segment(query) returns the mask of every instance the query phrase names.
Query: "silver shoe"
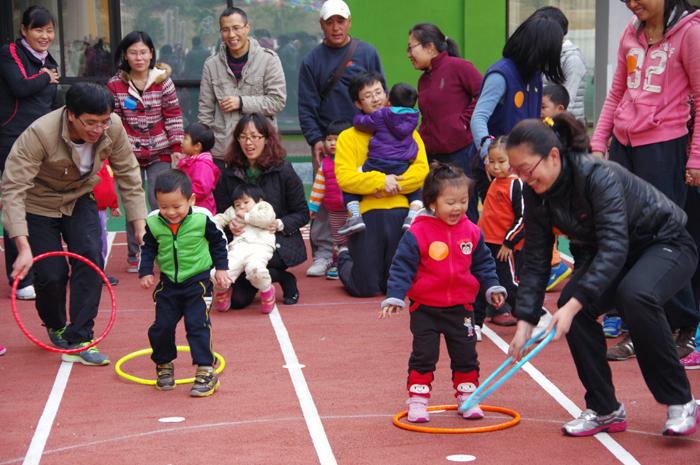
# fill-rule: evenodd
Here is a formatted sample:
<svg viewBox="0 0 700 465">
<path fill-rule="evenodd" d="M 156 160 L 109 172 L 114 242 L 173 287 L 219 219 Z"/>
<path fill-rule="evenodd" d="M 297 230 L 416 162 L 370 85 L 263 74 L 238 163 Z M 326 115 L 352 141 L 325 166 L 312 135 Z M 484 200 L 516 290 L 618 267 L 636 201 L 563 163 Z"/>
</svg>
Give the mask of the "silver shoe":
<svg viewBox="0 0 700 465">
<path fill-rule="evenodd" d="M 353 216 L 348 218 L 343 226 L 338 229 L 338 234 L 345 236 L 351 235 L 366 230 L 366 225 L 363 220 L 362 216 Z"/>
<path fill-rule="evenodd" d="M 663 435 L 672 436 L 684 436 L 692 434 L 696 432 L 698 423 L 698 405 L 693 398 L 690 402 L 680 405 L 671 405 L 668 407 L 667 418 L 663 431 Z"/>
<path fill-rule="evenodd" d="M 591 409 L 584 410 L 578 418 L 563 425 L 562 430 L 563 433 L 570 436 L 581 437 L 594 435 L 600 432 L 605 432 L 612 433 L 625 431 L 627 427 L 626 414 L 624 407 L 621 403 L 618 409 L 607 415 L 601 416 Z"/>
</svg>

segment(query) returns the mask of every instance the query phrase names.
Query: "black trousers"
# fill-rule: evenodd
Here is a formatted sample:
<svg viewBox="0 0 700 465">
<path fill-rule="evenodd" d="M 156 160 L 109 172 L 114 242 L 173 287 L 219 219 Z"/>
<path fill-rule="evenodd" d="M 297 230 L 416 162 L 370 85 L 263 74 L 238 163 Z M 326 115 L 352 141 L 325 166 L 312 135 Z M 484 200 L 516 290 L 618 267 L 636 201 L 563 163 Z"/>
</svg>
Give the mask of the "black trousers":
<svg viewBox="0 0 700 465">
<path fill-rule="evenodd" d="M 480 288 L 476 301 L 474 303 L 474 315 L 475 320 L 474 324 L 482 326 L 485 319 L 488 313 L 495 314 L 510 312 L 515 308 L 518 287 L 517 278 L 519 271 L 520 261 L 520 251 L 513 250 L 513 260 L 501 261 L 496 258 L 501 245 L 499 244 L 486 243 L 494 259 L 496 266 L 496 272 L 501 286 L 505 287 L 508 295 L 506 302 L 501 308 L 497 309 L 487 303 L 485 296 L 486 289 Z"/>
<path fill-rule="evenodd" d="M 410 328 L 413 335 L 413 349 L 409 359 L 409 373 L 414 370 L 420 373 L 434 372 L 439 358 L 440 334 L 444 336 L 451 362 L 452 371 L 467 373 L 479 369 L 476 348 L 476 340 L 473 329 L 473 313 L 463 306 L 445 307 L 430 307 L 422 305 L 410 313 Z"/>
<path fill-rule="evenodd" d="M 175 338 L 177 324 L 183 316 L 185 321 L 186 336 L 190 347 L 193 364 L 205 366 L 213 366 L 214 359 L 211 335 L 211 327 L 209 312 L 212 299 L 212 283 L 210 279 L 193 280 L 180 284 L 176 284 L 162 276 L 153 294 L 156 318 L 148 331 L 148 336 L 153 352 L 151 359 L 157 364 L 169 363 L 177 357 L 177 352 Z"/>
<path fill-rule="evenodd" d="M 267 267 L 273 283 L 279 283 L 283 291 L 283 297 L 291 297 L 298 292 L 296 277 L 291 272 L 287 271 L 287 267 L 279 255 L 276 250 Z M 250 305 L 259 291 L 246 278 L 245 274 L 241 274 L 232 285 L 231 305 L 230 309 L 241 309 Z"/>
<path fill-rule="evenodd" d="M 671 329 L 662 306 L 687 285 L 697 263 L 697 253 L 694 243 L 685 230 L 674 244 L 657 243 L 651 245 L 636 257 L 630 259 L 605 293 L 592 305 L 583 308 L 573 320 L 567 339 L 580 379 L 586 391 L 585 398 L 586 406 L 602 415 L 607 414 L 618 408 L 619 404 L 615 396 L 610 367 L 606 359 L 607 348 L 602 328 L 596 318 L 614 305 L 626 321 L 643 377 L 654 397 L 659 403 L 670 405 L 688 403 L 691 399 L 690 386 L 684 369 L 678 360 Z M 590 264 L 578 264 L 570 281 L 562 291 L 558 304 L 561 308 L 571 297 L 572 292 Z"/>
<path fill-rule="evenodd" d="M 70 288 L 71 300 L 69 305 L 70 323 L 62 336 L 70 343 L 84 342 L 93 339 L 94 319 L 97 315 L 102 289 L 102 280 L 94 270 L 82 262 L 72 259 L 68 261 L 62 257 L 51 257 L 39 261 L 33 266 L 36 295 L 35 304 L 39 315 L 46 327 L 53 329 L 60 329 L 67 325 L 66 306 L 67 284 L 70 278 Z M 101 228 L 96 204 L 90 193 L 77 199 L 72 215 L 54 218 L 27 213 L 26 217 L 29 234 L 28 238 L 34 257 L 46 252 L 62 250 L 62 240 L 66 243 L 69 251 L 85 257 L 103 269 Z"/>
</svg>

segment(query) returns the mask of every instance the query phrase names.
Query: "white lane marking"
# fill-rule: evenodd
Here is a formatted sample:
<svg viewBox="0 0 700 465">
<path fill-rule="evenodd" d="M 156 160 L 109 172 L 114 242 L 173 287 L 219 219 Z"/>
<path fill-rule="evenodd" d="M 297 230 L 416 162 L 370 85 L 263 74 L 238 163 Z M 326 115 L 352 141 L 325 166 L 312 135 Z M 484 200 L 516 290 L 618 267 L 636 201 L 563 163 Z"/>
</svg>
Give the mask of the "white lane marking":
<svg viewBox="0 0 700 465">
<path fill-rule="evenodd" d="M 476 457 L 472 455 L 461 454 L 458 454 L 454 455 L 450 455 L 446 457 L 447 460 L 453 462 L 471 462 L 476 460 Z"/>
<path fill-rule="evenodd" d="M 337 463 L 318 412 L 302 371 L 301 366 L 296 354 L 287 330 L 284 324 L 277 306 L 269 315 L 270 320 L 281 348 L 287 368 L 299 401 L 305 421 L 321 465 L 337 465 Z"/>
<path fill-rule="evenodd" d="M 185 418 L 183 417 L 175 416 L 173 417 L 165 417 L 158 419 L 158 422 L 165 423 L 177 423 L 184 422 Z"/>
<path fill-rule="evenodd" d="M 581 409 L 545 376 L 530 363 L 523 365 L 522 369 L 568 412 L 576 419 L 581 413 Z M 626 465 L 641 465 L 633 456 L 607 433 L 598 433 L 594 437 L 610 451 L 614 455 L 617 460 Z M 486 336 L 500 349 L 507 354 L 509 346 L 500 336 L 485 325 L 482 328 L 482 334 Z"/>
</svg>

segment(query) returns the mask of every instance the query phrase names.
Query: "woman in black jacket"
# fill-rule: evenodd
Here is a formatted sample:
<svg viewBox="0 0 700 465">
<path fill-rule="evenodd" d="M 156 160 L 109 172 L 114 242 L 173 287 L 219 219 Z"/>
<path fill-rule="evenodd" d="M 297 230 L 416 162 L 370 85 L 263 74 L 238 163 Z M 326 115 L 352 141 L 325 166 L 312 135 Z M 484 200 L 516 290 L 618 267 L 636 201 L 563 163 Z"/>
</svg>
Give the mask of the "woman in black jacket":
<svg viewBox="0 0 700 465">
<path fill-rule="evenodd" d="M 519 321 L 508 352 L 518 359 L 538 320 L 549 275 L 554 233 L 568 235 L 575 260 L 574 274 L 562 292 L 550 328 L 556 325 L 555 339 L 566 336 L 580 379 L 586 390 L 586 408 L 579 418 L 564 424 L 563 433 L 574 436 L 588 436 L 602 431 L 613 432 L 625 431 L 627 425 L 624 407 L 616 400 L 610 367 L 606 359 L 606 343 L 598 317 L 614 306 L 623 314 L 636 350 L 638 362 L 647 385 L 657 401 L 668 406 L 668 418 L 663 430 L 664 435 L 691 435 L 697 428 L 698 407 L 692 397 L 688 379 L 677 357 L 671 331 L 662 306 L 689 283 L 697 262 L 697 252 L 693 241 L 685 229 L 686 214 L 659 191 L 619 165 L 587 155 L 588 139 L 584 127 L 567 112 L 554 118 L 552 127 L 538 120 L 525 120 L 516 125 L 509 137 L 507 147 L 511 169 L 527 183 L 523 193 L 525 200 L 525 246 L 515 314 Z"/>
<path fill-rule="evenodd" d="M 266 117 L 258 113 L 251 113 L 242 117 L 234 129 L 234 139 L 233 150 L 227 157 L 227 166 L 223 171 L 215 193 L 218 212 L 222 212 L 232 205 L 232 195 L 237 186 L 244 183 L 258 184 L 264 192 L 264 200 L 273 206 L 278 220 L 269 227 L 276 233 L 277 249 L 268 263 L 268 268 L 273 282 L 279 282 L 283 291 L 284 303 L 288 305 L 296 304 L 299 298 L 299 293 L 295 276 L 286 269 L 303 263 L 307 257 L 305 245 L 299 229 L 309 222 L 309 213 L 302 181 L 294 170 L 290 162 L 284 160 L 286 153 L 280 142 L 276 131 Z M 251 303 L 258 291 L 242 276 L 232 285 L 232 295 L 231 308 L 244 308 Z M 242 226 L 231 225 L 233 235 L 241 234 Z"/>
<path fill-rule="evenodd" d="M 4 171 L 5 161 L 14 142 L 25 129 L 38 118 L 57 108 L 56 97 L 59 78 L 56 60 L 48 53 L 55 37 L 55 20 L 45 7 L 33 6 L 23 12 L 20 28 L 21 38 L 15 42 L 4 46 L 0 49 L 0 172 Z M 18 284 L 17 299 L 33 299 L 35 294 L 30 273 Z M 8 279 L 17 254 L 13 241 L 5 240 L 5 262 Z"/>
</svg>

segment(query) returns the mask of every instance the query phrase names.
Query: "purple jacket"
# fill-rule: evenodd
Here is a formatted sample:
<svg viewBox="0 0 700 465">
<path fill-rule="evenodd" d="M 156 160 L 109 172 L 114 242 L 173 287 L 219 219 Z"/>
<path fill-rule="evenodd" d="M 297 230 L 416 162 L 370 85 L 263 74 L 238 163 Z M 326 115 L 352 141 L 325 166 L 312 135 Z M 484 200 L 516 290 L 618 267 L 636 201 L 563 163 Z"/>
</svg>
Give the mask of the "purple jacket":
<svg viewBox="0 0 700 465">
<path fill-rule="evenodd" d="M 368 147 L 368 159 L 374 159 L 409 162 L 415 159 L 418 151 L 417 145 L 413 137 L 413 133 L 417 126 L 420 113 L 415 109 L 402 107 L 384 107 L 371 114 L 356 114 L 352 123 L 360 131 L 373 134 Z"/>
</svg>

